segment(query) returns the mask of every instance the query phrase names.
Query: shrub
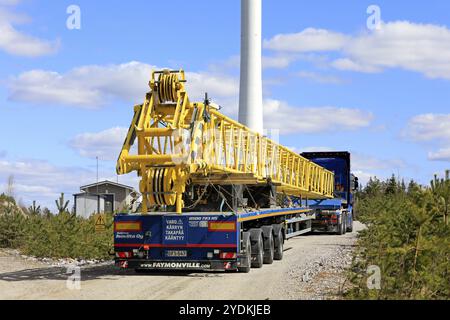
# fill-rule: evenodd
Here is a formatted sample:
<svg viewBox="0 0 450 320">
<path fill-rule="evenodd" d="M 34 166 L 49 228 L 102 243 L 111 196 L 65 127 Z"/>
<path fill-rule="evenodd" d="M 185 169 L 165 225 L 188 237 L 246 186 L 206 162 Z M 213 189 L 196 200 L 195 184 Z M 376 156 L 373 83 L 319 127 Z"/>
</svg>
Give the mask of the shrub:
<svg viewBox="0 0 450 320">
<path fill-rule="evenodd" d="M 391 179 L 385 182 L 372 180 L 358 196 L 356 207 L 360 221 L 366 224 L 367 228 L 359 234 L 358 247 L 355 254 L 350 279 L 354 287 L 348 294 L 349 298 L 368 299 L 448 299 L 450 295 L 450 227 L 442 220 L 443 210 L 442 203 L 438 202 L 432 188 L 422 188 L 412 181 L 406 189 L 399 183 Z M 366 269 L 371 265 L 377 265 L 381 271 L 381 290 L 369 290 L 366 285 L 367 279 Z"/>
<path fill-rule="evenodd" d="M 18 210 L 16 206 L 11 203 L 5 206 L 1 205 L 0 208 L 0 247 L 19 248 L 22 244 L 23 239 L 26 233 L 26 218 L 22 212 Z"/>
<path fill-rule="evenodd" d="M 112 214 L 106 216 L 106 230 L 101 233 L 95 233 L 95 218 L 84 219 L 66 211 L 60 213 L 56 215 L 46 213 L 40 214 L 20 214 L 17 210 L 9 209 L 4 207 L 0 209 L 0 246 L 14 248 L 18 248 L 25 254 L 40 257 L 65 258 L 96 259 L 108 259 L 110 250 L 113 243 L 113 218 Z"/>
</svg>

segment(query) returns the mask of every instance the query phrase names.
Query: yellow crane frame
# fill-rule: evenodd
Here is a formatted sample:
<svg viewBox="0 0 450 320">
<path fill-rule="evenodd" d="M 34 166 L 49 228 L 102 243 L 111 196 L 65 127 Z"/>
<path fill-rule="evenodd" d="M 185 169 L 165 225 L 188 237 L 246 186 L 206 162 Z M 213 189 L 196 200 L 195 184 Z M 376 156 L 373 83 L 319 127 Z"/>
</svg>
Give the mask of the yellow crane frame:
<svg viewBox="0 0 450 320">
<path fill-rule="evenodd" d="M 164 70 L 153 72 L 149 83 L 151 91 L 147 93 L 144 104 L 134 106 L 134 116 L 117 162 L 117 174 L 126 174 L 136 170 L 141 179 L 140 190 L 143 196 L 142 213 L 147 213 L 149 208 L 157 205 L 176 206 L 176 213 L 182 213 L 184 205 L 182 196 L 187 184 L 217 184 L 228 185 L 241 184 L 254 185 L 271 183 L 277 186 L 277 190 L 291 196 L 319 199 L 333 198 L 335 174 L 292 151 L 220 113 L 217 107 L 209 103 L 208 99 L 201 103 L 191 103 L 185 89 L 185 74 L 183 70 Z M 130 151 L 137 137 L 137 155 L 131 155 Z"/>
</svg>

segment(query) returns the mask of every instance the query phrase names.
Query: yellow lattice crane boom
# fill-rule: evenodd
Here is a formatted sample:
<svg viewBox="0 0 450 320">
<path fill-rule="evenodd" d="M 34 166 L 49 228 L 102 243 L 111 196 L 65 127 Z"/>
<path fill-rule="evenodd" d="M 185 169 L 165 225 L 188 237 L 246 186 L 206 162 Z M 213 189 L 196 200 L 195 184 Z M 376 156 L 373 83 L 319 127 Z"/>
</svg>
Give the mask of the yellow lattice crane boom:
<svg viewBox="0 0 450 320">
<path fill-rule="evenodd" d="M 183 70 L 172 71 L 171 70 L 153 71 L 149 85 L 151 90 L 146 95 L 144 103 L 134 107 L 134 116 L 117 163 L 117 174 L 124 174 L 136 171 L 141 178 L 140 191 L 143 197 L 142 206 L 142 213 L 147 213 L 151 208 L 160 207 L 171 208 L 178 213 L 182 213 L 186 203 L 183 197 L 189 187 L 191 191 L 193 186 L 201 186 L 190 195 L 191 199 L 198 197 L 194 205 L 202 202 L 201 196 L 205 193 L 206 187 L 210 185 L 216 190 L 216 186 L 275 186 L 277 192 L 288 196 L 319 199 L 333 198 L 334 174 L 296 153 L 220 113 L 217 106 L 211 104 L 207 98 L 202 102 L 191 102 L 185 88 L 186 78 Z M 137 154 L 131 154 L 131 149 L 137 138 Z M 224 195 L 219 189 L 218 194 Z"/>
</svg>

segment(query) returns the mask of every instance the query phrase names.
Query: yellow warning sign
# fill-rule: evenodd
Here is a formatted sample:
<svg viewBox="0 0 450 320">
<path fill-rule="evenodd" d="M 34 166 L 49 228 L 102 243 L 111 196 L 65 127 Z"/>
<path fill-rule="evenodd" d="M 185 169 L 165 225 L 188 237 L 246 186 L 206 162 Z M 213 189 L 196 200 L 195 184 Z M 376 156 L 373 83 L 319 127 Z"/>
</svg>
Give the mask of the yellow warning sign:
<svg viewBox="0 0 450 320">
<path fill-rule="evenodd" d="M 95 220 L 95 231 L 98 232 L 102 232 L 106 230 L 106 225 L 105 227 L 106 222 L 105 218 L 105 214 L 97 214 Z"/>
</svg>

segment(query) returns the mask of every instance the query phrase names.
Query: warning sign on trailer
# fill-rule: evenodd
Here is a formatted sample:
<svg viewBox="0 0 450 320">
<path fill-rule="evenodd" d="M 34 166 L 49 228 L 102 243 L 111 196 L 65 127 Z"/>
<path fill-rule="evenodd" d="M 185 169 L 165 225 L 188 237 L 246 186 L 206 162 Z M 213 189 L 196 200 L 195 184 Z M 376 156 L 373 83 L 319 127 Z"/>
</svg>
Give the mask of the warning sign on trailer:
<svg viewBox="0 0 450 320">
<path fill-rule="evenodd" d="M 98 232 L 102 232 L 106 230 L 106 227 L 105 214 L 97 214 L 95 218 L 95 231 Z"/>
</svg>

